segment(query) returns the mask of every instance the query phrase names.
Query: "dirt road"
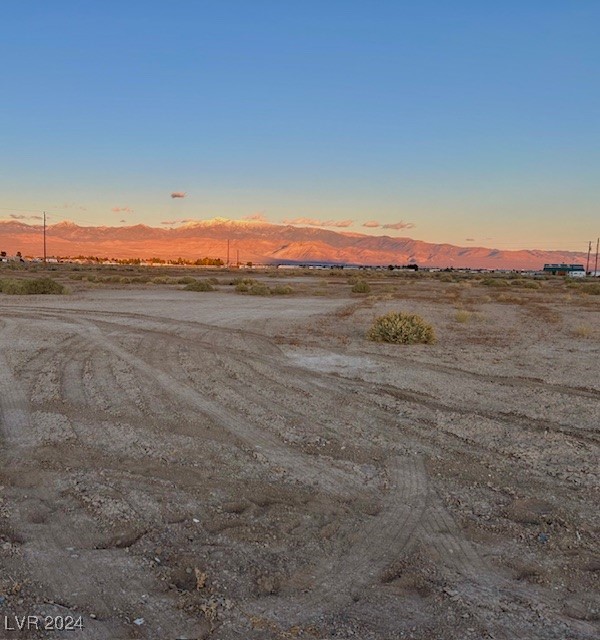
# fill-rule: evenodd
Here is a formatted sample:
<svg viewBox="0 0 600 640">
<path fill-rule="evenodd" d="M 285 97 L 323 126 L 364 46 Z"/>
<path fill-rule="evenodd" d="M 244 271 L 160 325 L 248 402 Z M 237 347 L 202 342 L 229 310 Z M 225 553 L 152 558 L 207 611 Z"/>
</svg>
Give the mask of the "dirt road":
<svg viewBox="0 0 600 640">
<path fill-rule="evenodd" d="M 0 408 L 2 442 L 0 484 L 0 621 L 25 615 L 82 617 L 83 631 L 5 631 L 6 638 L 256 638 L 467 638 L 592 639 L 598 633 L 598 436 L 600 388 L 588 365 L 598 343 L 576 343 L 536 329 L 535 335 L 517 330 L 527 322 L 515 311 L 510 342 L 502 340 L 507 328 L 483 327 L 490 342 L 467 348 L 459 328 L 437 345 L 405 348 L 369 343 L 363 338 L 373 313 L 393 308 L 390 302 L 321 297 L 253 298 L 226 292 L 195 294 L 178 290 L 108 289 L 57 297 L 3 297 L 0 303 Z M 446 310 L 433 301 L 419 305 L 439 325 L 447 324 Z"/>
</svg>

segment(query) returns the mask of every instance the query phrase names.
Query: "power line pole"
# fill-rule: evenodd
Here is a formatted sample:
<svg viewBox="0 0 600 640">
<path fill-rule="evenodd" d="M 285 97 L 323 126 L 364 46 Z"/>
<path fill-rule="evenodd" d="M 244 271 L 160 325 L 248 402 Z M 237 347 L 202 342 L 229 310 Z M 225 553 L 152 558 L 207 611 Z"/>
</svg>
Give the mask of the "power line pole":
<svg viewBox="0 0 600 640">
<path fill-rule="evenodd" d="M 45 265 L 47 260 L 46 243 L 46 213 L 44 210 L 43 215 L 43 261 Z"/>
<path fill-rule="evenodd" d="M 589 263 L 590 259 L 591 249 L 592 245 L 590 240 L 589 242 L 588 251 L 586 267 L 586 274 L 590 273 L 589 272 Z"/>
<path fill-rule="evenodd" d="M 227 268 L 229 268 L 230 260 L 230 241 L 228 237 L 227 242 L 227 257 L 226 264 Z"/>
<path fill-rule="evenodd" d="M 595 267 L 594 276 L 597 276 L 598 274 L 598 255 L 600 243 L 600 238 L 598 238 L 597 241 L 596 253 L 595 260 Z"/>
</svg>

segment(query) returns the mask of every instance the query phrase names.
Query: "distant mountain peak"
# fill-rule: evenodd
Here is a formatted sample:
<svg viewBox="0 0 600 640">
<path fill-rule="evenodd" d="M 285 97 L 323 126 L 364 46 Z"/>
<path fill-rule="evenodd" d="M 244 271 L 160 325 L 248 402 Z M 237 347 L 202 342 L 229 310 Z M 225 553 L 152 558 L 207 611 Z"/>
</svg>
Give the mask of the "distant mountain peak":
<svg viewBox="0 0 600 640">
<path fill-rule="evenodd" d="M 462 247 L 449 244 L 435 244 L 405 237 L 377 236 L 320 228 L 268 223 L 261 220 L 233 220 L 222 216 L 203 220 L 190 220 L 180 226 L 160 228 L 139 224 L 131 226 L 80 226 L 71 221 L 63 221 L 50 226 L 47 240 L 49 255 L 105 255 L 118 258 L 134 257 L 193 258 L 210 257 L 226 259 L 228 244 L 231 258 L 260 263 L 295 262 L 330 262 L 375 265 L 416 263 L 423 266 L 485 268 L 541 269 L 544 263 L 585 262 L 586 254 L 564 251 L 522 250 L 507 251 L 482 247 Z M 25 255 L 39 256 L 43 252 L 41 226 L 12 221 L 0 221 L 0 249 L 12 254 L 19 250 Z"/>
</svg>

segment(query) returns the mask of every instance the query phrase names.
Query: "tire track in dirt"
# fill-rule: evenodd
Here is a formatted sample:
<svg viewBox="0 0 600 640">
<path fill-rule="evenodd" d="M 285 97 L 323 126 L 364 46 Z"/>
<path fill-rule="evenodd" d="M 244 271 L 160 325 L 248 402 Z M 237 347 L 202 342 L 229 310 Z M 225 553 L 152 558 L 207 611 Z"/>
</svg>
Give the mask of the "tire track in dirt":
<svg viewBox="0 0 600 640">
<path fill-rule="evenodd" d="M 541 379 L 522 376 L 506 376 L 480 373 L 458 367 L 431 363 L 398 356 L 397 362 L 412 368 L 447 374 L 455 378 L 466 378 L 481 381 L 481 380 L 511 388 L 526 387 L 545 390 L 563 395 L 596 399 L 600 399 L 600 390 L 589 387 L 578 387 L 547 382 Z M 385 359 L 374 353 L 370 353 L 368 357 L 386 363 Z"/>
<path fill-rule="evenodd" d="M 13 374 L 5 357 L 0 351 L 0 405 L 1 431 L 8 447 L 14 450 L 26 446 L 32 432 L 30 419 L 29 404 L 27 398 L 23 392 L 19 383 Z"/>
<path fill-rule="evenodd" d="M 429 492 L 427 477 L 422 460 L 418 456 L 393 458 L 388 465 L 388 495 L 380 512 L 361 524 L 357 529 L 350 527 L 345 536 L 339 536 L 334 553 L 319 558 L 311 573 L 311 581 L 315 586 L 308 595 L 292 594 L 293 602 L 288 598 L 280 597 L 248 603 L 245 607 L 248 614 L 275 619 L 279 625 L 286 626 L 310 622 L 324 613 L 334 613 L 352 601 L 353 594 L 368 585 L 378 581 L 385 568 L 409 551 L 416 540 L 416 533 L 426 508 Z M 350 537 L 352 542 L 343 544 Z"/>
<path fill-rule="evenodd" d="M 276 438 L 257 428 L 247 421 L 208 398 L 201 395 L 189 386 L 182 383 L 163 371 L 153 369 L 143 360 L 112 341 L 93 324 L 83 321 L 78 324 L 82 335 L 95 345 L 124 360 L 137 371 L 137 374 L 158 384 L 172 397 L 211 417 L 216 423 L 236 437 L 274 466 L 285 469 L 288 475 L 303 484 L 307 484 L 335 494 L 352 495 L 356 489 L 356 480 L 347 472 L 319 460 L 309 459 L 306 455 L 297 454 L 281 444 Z"/>
<path fill-rule="evenodd" d="M 58 606 L 61 615 L 84 616 L 85 637 L 91 640 L 104 640 L 124 636 L 131 627 L 125 618 L 129 612 L 139 611 L 139 603 L 146 599 L 153 605 L 143 612 L 153 631 L 150 636 L 142 630 L 142 637 L 165 638 L 173 634 L 203 636 L 206 631 L 197 621 L 189 619 L 175 608 L 173 600 L 157 591 L 153 575 L 137 560 L 121 550 L 105 550 L 80 548 L 83 542 L 92 538 L 101 539 L 104 534 L 97 529 L 97 523 L 65 500 L 53 483 L 28 488 L 27 501 L 42 504 L 52 514 L 59 514 L 69 522 L 59 527 L 43 522 L 30 523 L 21 515 L 12 521 L 13 529 L 23 537 L 22 560 L 27 580 L 35 591 L 44 595 L 35 605 L 37 613 L 55 613 Z M 3 454 L 5 474 L 27 474 L 30 453 L 37 443 L 29 402 L 21 383 L 0 351 L 0 432 L 5 443 Z M 67 384 L 73 397 L 79 402 L 85 403 L 85 396 L 70 389 L 82 386 L 81 370 L 89 354 L 85 351 L 77 361 L 77 368 L 68 371 Z M 57 637 L 70 637 L 72 632 L 57 633 Z M 97 619 L 89 618 L 91 612 L 97 613 Z M 80 350 L 75 344 L 71 347 L 79 354 Z"/>
</svg>

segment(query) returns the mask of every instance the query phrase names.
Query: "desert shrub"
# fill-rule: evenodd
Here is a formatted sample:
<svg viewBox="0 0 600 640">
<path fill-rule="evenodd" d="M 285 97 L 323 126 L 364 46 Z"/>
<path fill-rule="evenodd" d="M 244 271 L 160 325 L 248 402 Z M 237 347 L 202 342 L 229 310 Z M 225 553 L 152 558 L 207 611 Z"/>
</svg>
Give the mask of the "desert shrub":
<svg viewBox="0 0 600 640">
<path fill-rule="evenodd" d="M 134 278 L 125 277 L 121 277 L 117 279 L 120 284 L 129 284 L 138 280 Z"/>
<path fill-rule="evenodd" d="M 539 289 L 541 288 L 541 284 L 539 282 L 531 280 L 526 280 L 520 285 L 524 288 L 529 289 Z"/>
<path fill-rule="evenodd" d="M 386 342 L 402 344 L 433 344 L 436 340 L 435 332 L 432 326 L 426 322 L 423 318 L 417 315 L 399 312 L 391 312 L 376 319 L 367 335 L 368 339 L 378 342 Z"/>
<path fill-rule="evenodd" d="M 25 295 L 48 294 L 62 294 L 66 293 L 65 287 L 61 284 L 50 278 L 38 278 L 40 279 L 20 280 L 6 280 L 0 281 L 0 286 L 3 293 L 10 295 Z"/>
<path fill-rule="evenodd" d="M 461 309 L 456 312 L 455 316 L 455 320 L 460 323 L 466 323 L 470 321 L 472 317 L 472 313 L 471 312 L 467 310 Z"/>
<path fill-rule="evenodd" d="M 176 284 L 187 285 L 192 284 L 196 282 L 196 279 L 190 276 L 183 276 L 185 277 L 180 277 L 176 280 Z"/>
<path fill-rule="evenodd" d="M 351 289 L 352 293 L 365 294 L 369 293 L 371 290 L 369 283 L 364 280 L 358 279 L 354 284 Z"/>
<path fill-rule="evenodd" d="M 168 278 L 164 277 L 153 277 L 150 282 L 154 284 L 168 284 Z"/>
<path fill-rule="evenodd" d="M 287 285 L 276 285 L 270 289 L 271 294 L 276 295 L 288 295 L 293 293 L 293 289 L 291 286 Z"/>
<path fill-rule="evenodd" d="M 592 330 L 590 326 L 588 325 L 580 325 L 575 328 L 573 332 L 576 337 L 583 338 L 589 338 L 592 334 Z"/>
<path fill-rule="evenodd" d="M 208 281 L 204 279 L 199 280 L 191 279 L 194 281 L 187 283 L 183 290 L 190 291 L 201 292 L 210 291 L 214 291 L 214 287 Z"/>
<path fill-rule="evenodd" d="M 513 280 L 510 284 L 513 286 L 516 286 L 527 289 L 538 289 L 542 286 L 537 282 L 532 280 L 528 280 L 523 278 Z"/>
<path fill-rule="evenodd" d="M 592 283 L 586 284 L 581 285 L 580 290 L 583 293 L 589 295 L 600 295 L 600 283 Z"/>
<path fill-rule="evenodd" d="M 503 279 L 495 278 L 484 278 L 481 282 L 482 285 L 493 287 L 509 287 L 509 282 Z"/>
<path fill-rule="evenodd" d="M 229 282 L 229 284 L 235 286 L 237 291 L 246 292 L 249 287 L 257 283 L 258 281 L 252 278 L 235 278 Z"/>
<path fill-rule="evenodd" d="M 453 283 L 458 282 L 456 278 L 450 275 L 445 274 L 438 277 L 439 281 L 449 283 Z"/>
<path fill-rule="evenodd" d="M 261 282 L 257 282 L 249 286 L 247 293 L 251 295 L 266 296 L 271 295 L 271 289 L 265 284 Z"/>
</svg>

